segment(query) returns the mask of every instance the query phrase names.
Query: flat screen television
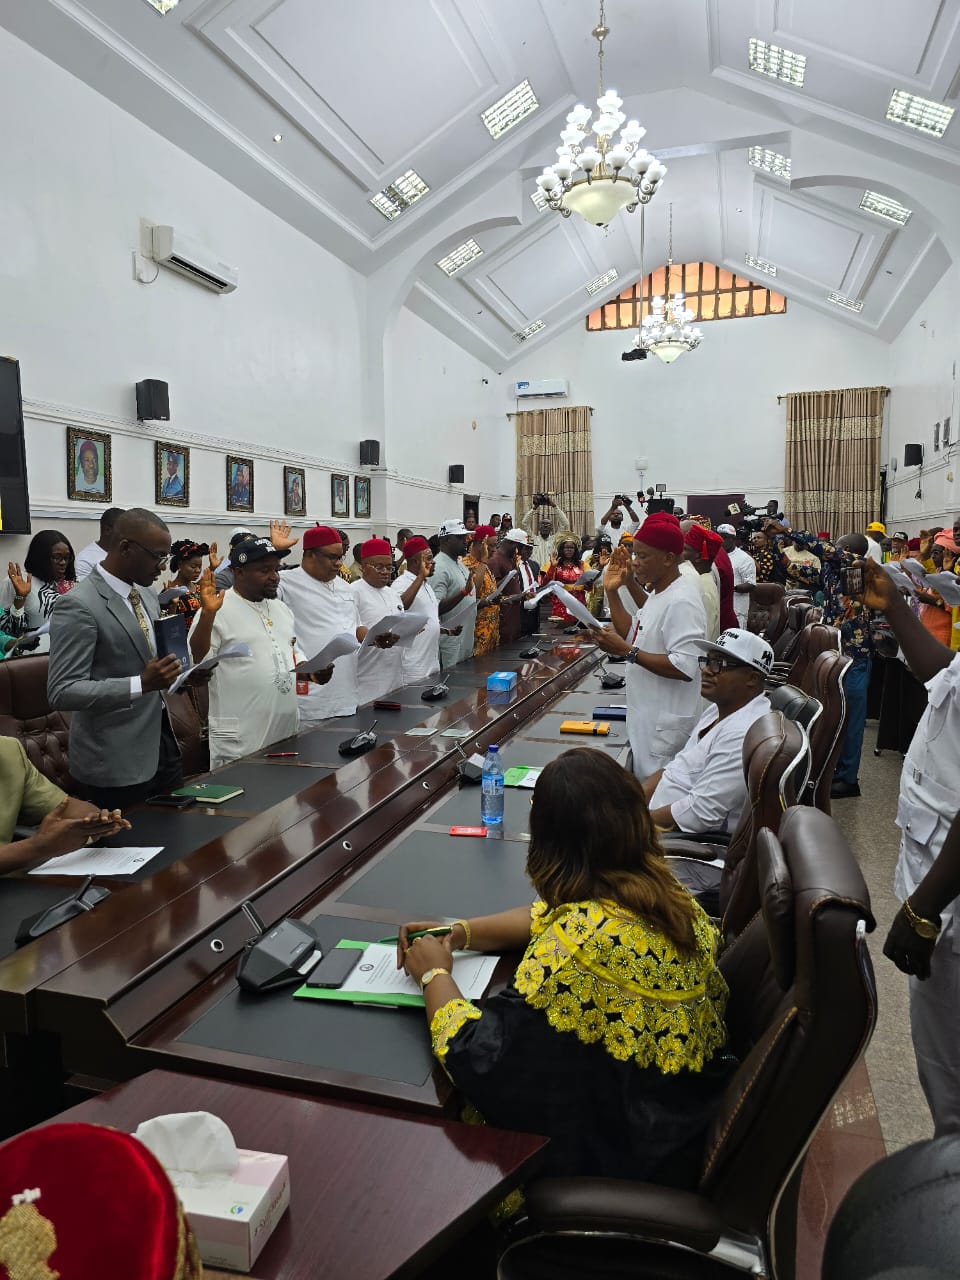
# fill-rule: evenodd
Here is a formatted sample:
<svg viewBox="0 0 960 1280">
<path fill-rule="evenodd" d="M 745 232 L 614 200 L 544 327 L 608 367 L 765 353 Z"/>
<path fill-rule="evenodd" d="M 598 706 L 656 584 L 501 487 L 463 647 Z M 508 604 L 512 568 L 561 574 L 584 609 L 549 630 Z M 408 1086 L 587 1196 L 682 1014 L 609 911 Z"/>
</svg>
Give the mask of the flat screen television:
<svg viewBox="0 0 960 1280">
<path fill-rule="evenodd" d="M 3 534 L 30 534 L 31 528 L 19 362 L 11 357 L 0 357 L 0 522 Z"/>
</svg>

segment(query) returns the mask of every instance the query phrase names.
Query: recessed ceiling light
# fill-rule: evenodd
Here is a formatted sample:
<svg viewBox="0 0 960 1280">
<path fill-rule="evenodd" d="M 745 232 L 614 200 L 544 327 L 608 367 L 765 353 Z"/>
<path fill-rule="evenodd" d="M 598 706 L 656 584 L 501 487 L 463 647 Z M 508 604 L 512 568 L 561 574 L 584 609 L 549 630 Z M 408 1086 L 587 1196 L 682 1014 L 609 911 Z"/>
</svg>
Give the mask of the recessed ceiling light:
<svg viewBox="0 0 960 1280">
<path fill-rule="evenodd" d="M 749 65 L 750 69 L 772 78 L 778 79 L 795 87 L 803 87 L 805 74 L 806 56 L 756 38 L 749 38 Z"/>
<path fill-rule="evenodd" d="M 777 266 L 762 258 L 749 254 L 745 254 L 745 262 L 747 266 L 771 276 L 777 276 Z"/>
<path fill-rule="evenodd" d="M 860 208 L 900 225 L 905 225 L 912 213 L 910 209 L 895 200 L 880 193 L 870 190 L 866 190 L 860 202 Z"/>
<path fill-rule="evenodd" d="M 524 119 L 538 109 L 539 104 L 529 82 L 525 80 L 518 85 L 481 113 L 481 119 L 493 139 L 498 139 Z"/>
<path fill-rule="evenodd" d="M 936 138 L 942 137 L 954 113 L 954 108 L 914 95 L 902 90 L 894 90 L 886 114 L 886 119 Z"/>
<path fill-rule="evenodd" d="M 513 336 L 517 341 L 522 343 L 532 336 L 541 331 L 545 328 L 545 320 L 539 319 L 521 330 L 514 333 Z"/>
<path fill-rule="evenodd" d="M 394 219 L 424 195 L 431 189 L 414 170 L 410 169 L 403 174 L 370 199 L 370 203 L 389 220 Z"/>
<path fill-rule="evenodd" d="M 281 142 L 283 135 L 278 133 L 273 136 L 273 142 L 277 143 Z"/>
<path fill-rule="evenodd" d="M 835 305 L 857 313 L 861 312 L 863 308 L 863 301 L 847 298 L 835 292 L 831 292 L 826 299 Z"/>
<path fill-rule="evenodd" d="M 597 277 L 585 286 L 588 293 L 592 296 L 599 292 L 618 278 L 618 272 L 615 268 L 612 268 Z"/>
<path fill-rule="evenodd" d="M 759 146 L 753 146 L 748 149 L 747 157 L 749 165 L 789 181 L 791 177 L 792 163 L 790 158 L 770 149 Z"/>
<path fill-rule="evenodd" d="M 146 0 L 147 3 L 162 15 L 164 15 L 173 9 L 179 2 L 179 0 Z"/>
<path fill-rule="evenodd" d="M 545 193 L 539 188 L 529 196 L 539 212 L 543 212 L 547 205 L 547 199 Z"/>
<path fill-rule="evenodd" d="M 484 251 L 474 239 L 470 238 L 455 248 L 447 255 L 438 260 L 436 264 L 446 275 L 451 276 L 455 274 L 472 261 L 482 255 Z"/>
<path fill-rule="evenodd" d="M 736 207 L 735 211 L 739 214 L 743 212 L 743 208 L 741 207 Z"/>
</svg>

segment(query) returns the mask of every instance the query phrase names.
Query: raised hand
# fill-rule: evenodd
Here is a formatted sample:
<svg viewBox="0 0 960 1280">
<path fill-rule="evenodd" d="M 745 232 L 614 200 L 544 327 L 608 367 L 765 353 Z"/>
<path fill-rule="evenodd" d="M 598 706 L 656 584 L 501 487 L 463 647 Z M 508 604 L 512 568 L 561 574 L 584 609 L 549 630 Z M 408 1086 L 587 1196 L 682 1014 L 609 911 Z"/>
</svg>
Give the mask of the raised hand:
<svg viewBox="0 0 960 1280">
<path fill-rule="evenodd" d="M 632 573 L 632 565 L 630 553 L 626 546 L 621 544 L 611 552 L 609 560 L 603 572 L 603 586 L 606 591 L 614 591 L 625 585 Z"/>
<path fill-rule="evenodd" d="M 208 554 L 208 561 L 211 570 L 215 573 L 223 562 L 223 557 L 218 554 L 218 544 L 215 542 L 210 544 Z"/>
<path fill-rule="evenodd" d="M 199 580 L 197 589 L 203 611 L 208 614 L 215 614 L 222 606 L 226 591 L 217 589 L 213 571 L 208 568 L 203 571 Z"/>
<path fill-rule="evenodd" d="M 277 519 L 270 521 L 270 540 L 274 548 L 278 551 L 288 551 L 300 541 L 299 536 L 292 536 L 293 531 L 291 526 L 283 520 Z"/>
<path fill-rule="evenodd" d="M 882 567 L 868 558 L 862 562 L 864 577 L 864 587 L 862 599 L 867 608 L 884 612 L 899 601 L 899 590 L 891 577 Z"/>
<path fill-rule="evenodd" d="M 8 561 L 8 576 L 13 586 L 17 598 L 24 599 L 29 595 L 32 587 L 32 578 L 30 574 L 24 575 L 20 564 Z"/>
</svg>

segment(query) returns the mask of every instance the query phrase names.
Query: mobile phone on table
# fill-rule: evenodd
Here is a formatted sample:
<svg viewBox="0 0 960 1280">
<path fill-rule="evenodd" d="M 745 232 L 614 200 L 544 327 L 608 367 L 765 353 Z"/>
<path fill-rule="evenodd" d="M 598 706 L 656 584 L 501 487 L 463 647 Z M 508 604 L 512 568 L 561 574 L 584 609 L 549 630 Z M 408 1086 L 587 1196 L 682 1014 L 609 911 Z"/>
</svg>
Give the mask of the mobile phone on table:
<svg viewBox="0 0 960 1280">
<path fill-rule="evenodd" d="M 327 989 L 339 989 L 355 968 L 362 954 L 358 948 L 332 948 L 306 978 L 306 986 Z"/>
<path fill-rule="evenodd" d="M 165 794 L 157 794 L 146 799 L 148 805 L 182 810 L 191 807 L 196 803 L 196 798 L 189 796 L 181 796 L 170 793 Z"/>
</svg>

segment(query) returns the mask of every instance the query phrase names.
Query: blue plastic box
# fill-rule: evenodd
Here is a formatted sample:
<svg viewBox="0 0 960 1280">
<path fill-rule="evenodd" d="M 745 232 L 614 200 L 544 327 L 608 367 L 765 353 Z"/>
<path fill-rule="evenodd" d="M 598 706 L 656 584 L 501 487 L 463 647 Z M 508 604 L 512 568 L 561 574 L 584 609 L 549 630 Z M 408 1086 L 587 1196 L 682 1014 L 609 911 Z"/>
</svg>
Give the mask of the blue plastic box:
<svg viewBox="0 0 960 1280">
<path fill-rule="evenodd" d="M 517 673 L 514 671 L 497 671 L 488 676 L 486 687 L 488 691 L 505 692 L 509 692 L 515 689 L 517 682 Z"/>
</svg>

